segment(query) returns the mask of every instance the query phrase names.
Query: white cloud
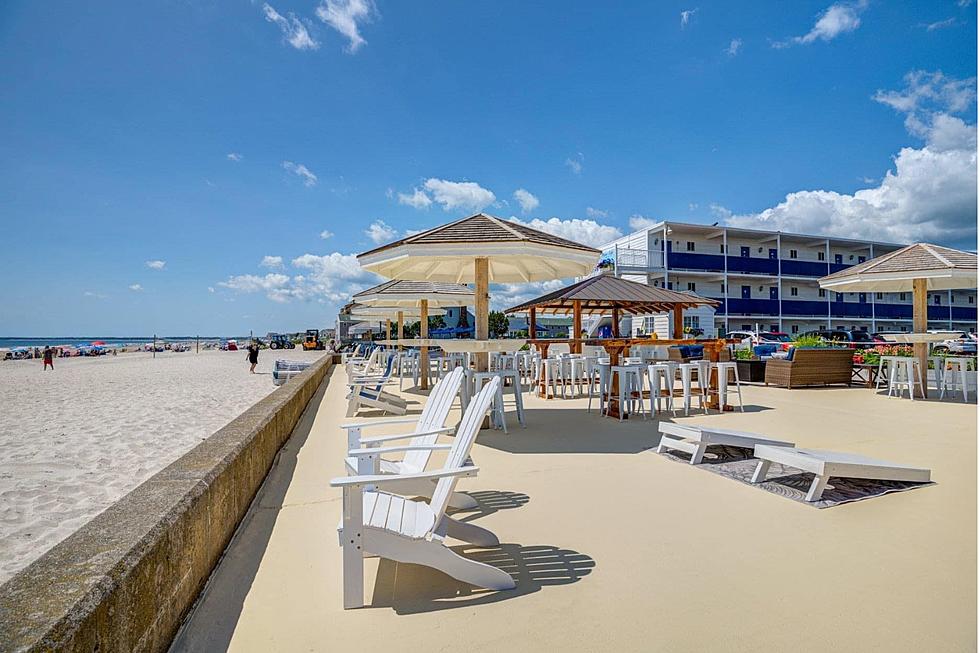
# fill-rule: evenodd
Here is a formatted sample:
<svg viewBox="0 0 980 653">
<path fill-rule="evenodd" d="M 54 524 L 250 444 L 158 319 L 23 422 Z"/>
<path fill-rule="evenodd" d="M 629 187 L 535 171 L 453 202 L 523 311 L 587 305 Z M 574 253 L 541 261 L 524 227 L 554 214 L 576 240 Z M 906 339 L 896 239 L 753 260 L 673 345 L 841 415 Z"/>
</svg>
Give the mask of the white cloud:
<svg viewBox="0 0 980 653">
<path fill-rule="evenodd" d="M 682 29 L 686 27 L 690 22 L 694 15 L 698 10 L 697 8 L 689 10 L 684 10 L 680 12 L 680 24 Z"/>
<path fill-rule="evenodd" d="M 283 267 L 283 260 L 281 256 L 273 256 L 265 255 L 259 265 L 270 269 L 278 269 Z"/>
<path fill-rule="evenodd" d="M 738 38 L 733 38 L 728 46 L 725 50 L 725 52 L 728 56 L 733 57 L 737 55 L 743 43 L 742 39 Z"/>
<path fill-rule="evenodd" d="M 927 31 L 931 32 L 948 27 L 950 27 L 956 24 L 956 20 L 953 16 L 949 18 L 944 20 L 938 21 L 924 25 Z"/>
<path fill-rule="evenodd" d="M 833 4 L 820 15 L 813 27 L 808 33 L 804 35 L 773 43 L 773 47 L 783 48 L 793 44 L 810 44 L 818 40 L 829 41 L 842 34 L 856 30 L 861 24 L 860 14 L 867 6 L 867 0 L 859 0 L 855 2 L 841 2 Z"/>
<path fill-rule="evenodd" d="M 364 233 L 376 244 L 380 245 L 395 239 L 399 233 L 396 230 L 381 220 L 375 220 Z"/>
<path fill-rule="evenodd" d="M 316 15 L 325 23 L 347 38 L 349 42 L 346 51 L 353 53 L 366 44 L 365 39 L 360 35 L 359 22 L 369 22 L 375 14 L 376 10 L 372 0 L 324 0 L 316 10 Z"/>
<path fill-rule="evenodd" d="M 320 44 L 310 35 L 306 24 L 290 12 L 287 17 L 280 14 L 268 4 L 263 4 L 263 10 L 267 20 L 277 25 L 280 29 L 286 42 L 294 48 L 300 50 L 316 50 Z"/>
<path fill-rule="evenodd" d="M 600 209 L 595 208 L 590 206 L 586 208 L 586 214 L 589 218 L 598 219 L 604 219 L 608 217 L 608 211 Z"/>
<path fill-rule="evenodd" d="M 568 167 L 572 172 L 574 174 L 579 175 L 582 173 L 584 165 L 584 155 L 580 152 L 574 157 L 566 158 L 564 165 Z"/>
<path fill-rule="evenodd" d="M 212 286 L 208 286 L 207 289 L 209 293 L 215 293 L 215 288 Z"/>
<path fill-rule="evenodd" d="M 328 230 L 324 230 L 320 232 L 319 237 L 324 240 L 332 238 L 335 234 L 332 232 Z"/>
<path fill-rule="evenodd" d="M 788 194 L 781 204 L 754 214 L 734 215 L 721 208 L 728 225 L 898 242 L 928 241 L 972 249 L 976 247 L 977 225 L 977 126 L 949 113 L 969 111 L 976 96 L 968 98 L 964 89 L 975 88 L 976 79 L 958 80 L 940 74 L 917 71 L 906 76 L 906 88 L 897 92 L 878 92 L 873 98 L 906 114 L 906 124 L 911 134 L 926 141 L 922 148 L 904 147 L 894 160 L 894 170 L 888 170 L 877 185 L 848 194 L 825 190 L 802 191 Z"/>
<path fill-rule="evenodd" d="M 148 268 L 156 270 L 161 270 L 165 268 L 166 262 L 162 260 L 148 260 L 144 263 Z"/>
<path fill-rule="evenodd" d="M 638 231 L 647 229 L 659 223 L 660 221 L 637 214 L 633 214 L 629 219 L 629 226 L 632 231 Z"/>
<path fill-rule="evenodd" d="M 132 291 L 136 291 L 136 292 L 144 290 L 141 284 L 135 283 L 137 284 L 132 284 L 127 287 Z"/>
<path fill-rule="evenodd" d="M 549 292 L 555 291 L 572 282 L 571 278 L 561 280 L 550 280 L 546 281 L 515 284 L 491 284 L 489 289 L 491 310 L 501 310 L 515 306 Z"/>
<path fill-rule="evenodd" d="M 513 197 L 520 205 L 523 213 L 528 213 L 535 210 L 540 204 L 539 199 L 534 195 L 521 187 L 514 192 Z"/>
<path fill-rule="evenodd" d="M 547 220 L 535 219 L 526 222 L 511 216 L 511 221 L 570 240 L 590 246 L 597 247 L 622 236 L 622 232 L 616 227 L 600 224 L 593 220 L 571 219 L 564 220 L 554 217 Z"/>
<path fill-rule="evenodd" d="M 441 204 L 445 211 L 458 210 L 478 211 L 493 203 L 496 199 L 495 194 L 474 182 L 458 182 L 434 178 L 428 178 L 424 184 L 424 189 L 430 193 L 434 202 Z"/>
<path fill-rule="evenodd" d="M 423 191 L 419 188 L 415 188 L 412 194 L 398 193 L 398 200 L 399 204 L 407 205 L 417 209 L 426 209 L 433 203 L 431 198 Z"/>
<path fill-rule="evenodd" d="M 318 180 L 316 175 L 304 165 L 295 163 L 290 161 L 283 161 L 282 166 L 284 169 L 296 175 L 302 179 L 305 186 L 312 187 L 316 185 Z"/>
<path fill-rule="evenodd" d="M 226 155 L 227 159 L 236 162 L 242 161 L 243 157 L 240 153 L 233 152 Z"/>
</svg>

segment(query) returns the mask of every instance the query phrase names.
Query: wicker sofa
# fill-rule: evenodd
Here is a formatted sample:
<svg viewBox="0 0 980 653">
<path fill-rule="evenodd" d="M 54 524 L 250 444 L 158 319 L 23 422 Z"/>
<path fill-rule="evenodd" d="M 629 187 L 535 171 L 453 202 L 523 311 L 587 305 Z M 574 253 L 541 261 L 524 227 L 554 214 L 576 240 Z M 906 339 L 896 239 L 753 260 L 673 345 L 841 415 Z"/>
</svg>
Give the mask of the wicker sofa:
<svg viewBox="0 0 980 653">
<path fill-rule="evenodd" d="M 767 361 L 765 373 L 765 384 L 790 388 L 804 386 L 838 384 L 850 385 L 852 378 L 853 350 L 838 348 L 797 348 L 792 349 L 790 359 L 771 359 Z"/>
</svg>

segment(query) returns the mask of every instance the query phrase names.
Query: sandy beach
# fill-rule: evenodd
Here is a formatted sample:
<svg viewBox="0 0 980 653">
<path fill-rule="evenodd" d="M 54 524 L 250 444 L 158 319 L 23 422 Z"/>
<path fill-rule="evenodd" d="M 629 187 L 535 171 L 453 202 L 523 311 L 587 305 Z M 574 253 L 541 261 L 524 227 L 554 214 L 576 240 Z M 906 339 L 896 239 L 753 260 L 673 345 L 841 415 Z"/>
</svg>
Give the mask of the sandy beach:
<svg viewBox="0 0 980 653">
<path fill-rule="evenodd" d="M 0 465 L 0 584 L 124 495 L 273 390 L 271 371 L 275 358 L 314 360 L 323 352 L 265 352 L 261 352 L 257 375 L 248 375 L 244 352 L 158 353 L 138 353 L 92 358 L 56 359 L 54 372 L 42 372 L 40 360 L 0 362 L 0 449 L 5 453 Z"/>
</svg>

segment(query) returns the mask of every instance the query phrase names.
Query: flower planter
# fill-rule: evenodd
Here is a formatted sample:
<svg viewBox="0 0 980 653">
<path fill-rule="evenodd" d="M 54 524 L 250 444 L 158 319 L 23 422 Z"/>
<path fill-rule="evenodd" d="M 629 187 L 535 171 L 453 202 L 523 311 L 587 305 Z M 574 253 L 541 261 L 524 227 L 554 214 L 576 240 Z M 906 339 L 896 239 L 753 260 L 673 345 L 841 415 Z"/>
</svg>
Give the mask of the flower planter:
<svg viewBox="0 0 980 653">
<path fill-rule="evenodd" d="M 765 378 L 765 371 L 766 361 L 760 360 L 737 360 L 736 364 L 738 371 L 740 382 L 764 382 Z"/>
</svg>

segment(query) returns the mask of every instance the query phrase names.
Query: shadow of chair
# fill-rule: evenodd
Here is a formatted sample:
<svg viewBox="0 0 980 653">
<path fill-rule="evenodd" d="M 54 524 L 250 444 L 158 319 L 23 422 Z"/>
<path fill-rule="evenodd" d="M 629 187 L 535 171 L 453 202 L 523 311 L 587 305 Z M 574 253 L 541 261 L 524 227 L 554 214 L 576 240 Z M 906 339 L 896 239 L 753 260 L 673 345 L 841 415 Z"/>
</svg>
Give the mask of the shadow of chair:
<svg viewBox="0 0 980 653">
<path fill-rule="evenodd" d="M 468 558 L 498 567 L 511 575 L 516 583 L 515 589 L 503 591 L 485 590 L 456 580 L 437 570 L 418 565 L 398 563 L 383 558 L 379 564 L 371 607 L 391 607 L 398 614 L 414 614 L 460 608 L 467 608 L 511 599 L 537 592 L 545 587 L 571 584 L 590 574 L 596 565 L 595 559 L 582 553 L 550 545 L 525 545 L 506 543 L 489 549 L 467 545 L 451 547 L 455 552 Z"/>
</svg>

